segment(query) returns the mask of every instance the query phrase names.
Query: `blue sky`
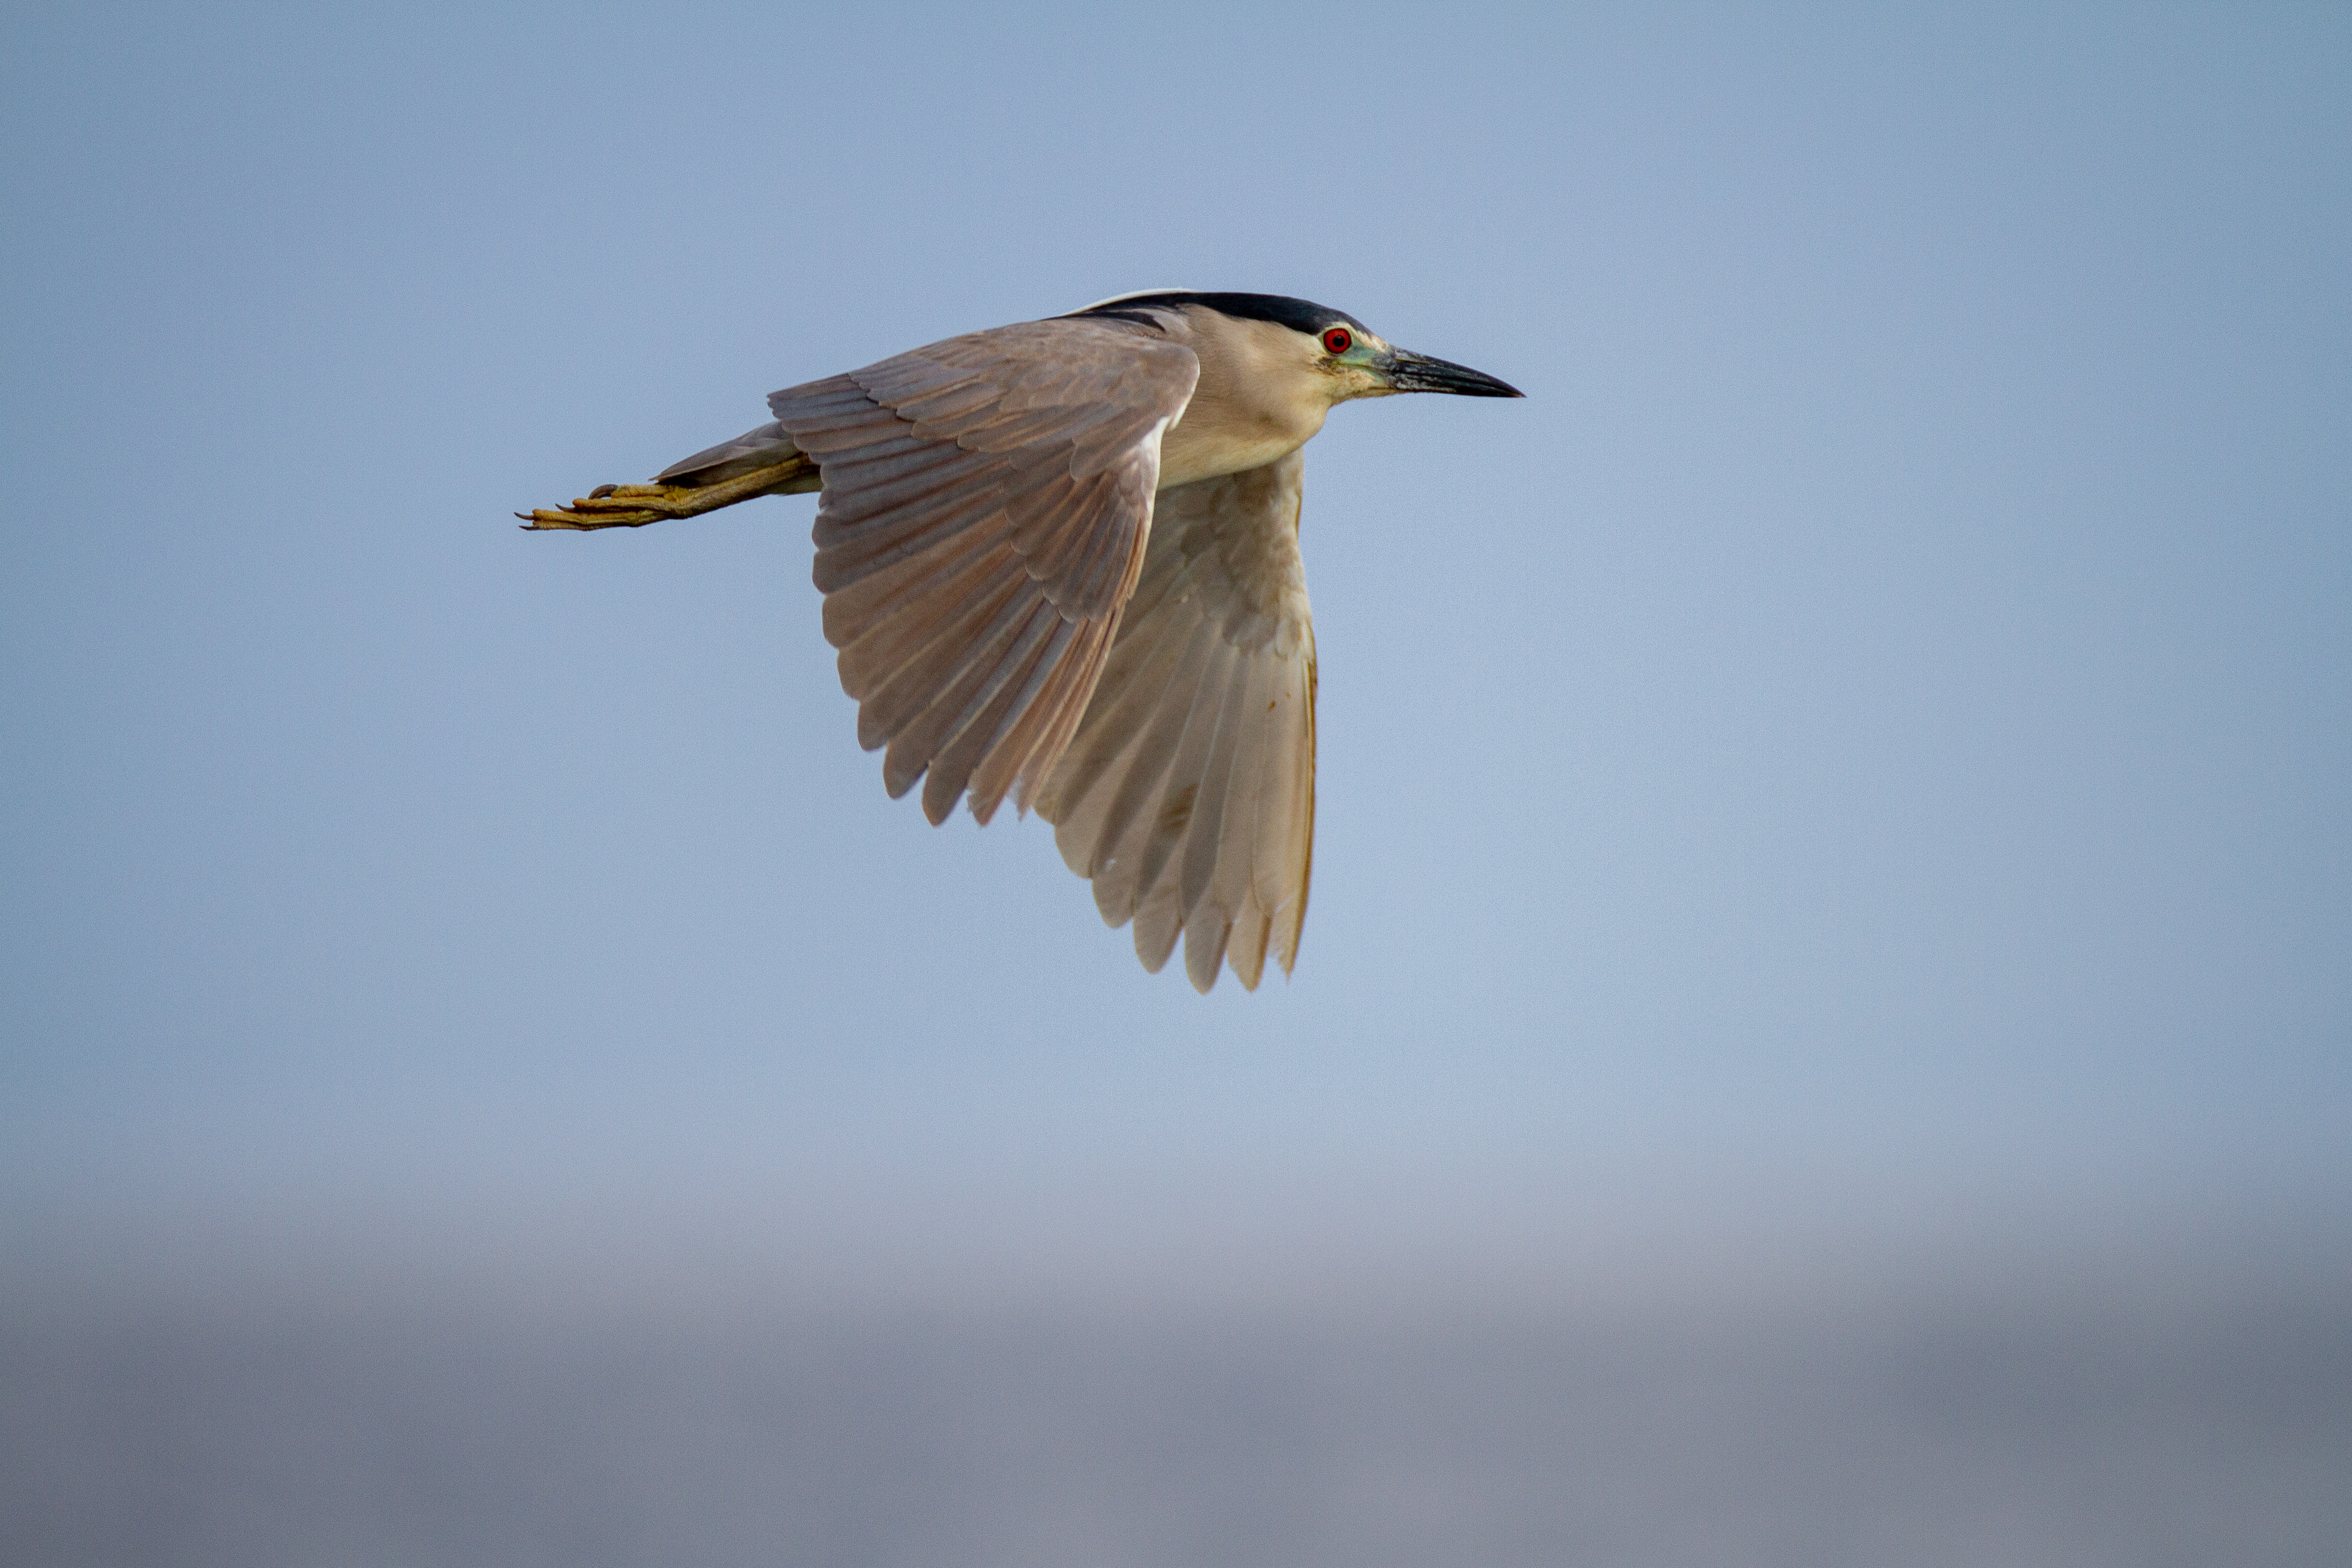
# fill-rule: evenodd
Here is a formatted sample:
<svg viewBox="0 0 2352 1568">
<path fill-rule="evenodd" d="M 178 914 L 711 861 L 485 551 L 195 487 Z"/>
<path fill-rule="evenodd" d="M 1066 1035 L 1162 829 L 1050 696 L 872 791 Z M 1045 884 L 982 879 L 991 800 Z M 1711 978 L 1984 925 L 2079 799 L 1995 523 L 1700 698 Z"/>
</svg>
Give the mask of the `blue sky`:
<svg viewBox="0 0 2352 1568">
<path fill-rule="evenodd" d="M 371 16 L 233 6 L 16 14 L 1 50 L 0 431 L 17 492 L 0 545 L 0 1235 L 127 1256 L 225 1236 L 439 1258 L 543 1244 L 604 1257 L 744 1257 L 818 1291 L 980 1269 L 1015 1283 L 1363 1269 L 1502 1278 L 1940 1238 L 2259 1228 L 2352 1199 L 2352 25 L 2334 12 L 1670 9 L 1633 18 L 1541 7 L 1157 12 L 413 6 Z M 1317 880 L 1297 973 L 1251 994 L 1143 975 L 1034 823 L 929 829 L 857 749 L 809 585 L 806 497 L 618 535 L 527 536 L 507 514 L 649 472 L 763 419 L 764 393 L 948 335 L 1160 284 L 1298 293 L 1527 389 L 1525 403 L 1415 398 L 1342 409 L 1310 449 L 1304 532 L 1322 665 Z"/>
</svg>

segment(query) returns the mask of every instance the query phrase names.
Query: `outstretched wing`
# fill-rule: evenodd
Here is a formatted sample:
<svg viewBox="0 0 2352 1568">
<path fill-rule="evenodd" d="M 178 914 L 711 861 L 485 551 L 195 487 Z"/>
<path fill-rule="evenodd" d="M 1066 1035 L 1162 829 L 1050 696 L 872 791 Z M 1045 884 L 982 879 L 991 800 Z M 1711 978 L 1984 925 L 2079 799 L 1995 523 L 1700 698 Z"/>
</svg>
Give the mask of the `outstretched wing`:
<svg viewBox="0 0 2352 1568">
<path fill-rule="evenodd" d="M 1113 927 L 1132 919 L 1137 951 L 1147 969 L 1158 972 L 1182 934 L 1188 975 L 1198 991 L 1209 991 L 1223 961 L 1254 990 L 1270 951 L 1286 973 L 1294 963 L 1307 897 L 1313 833 L 1316 658 L 1297 534 L 1304 457 L 1298 450 L 1263 468 L 1173 488 L 1160 494 L 1139 587 L 1129 605 L 1091 706 L 1036 804 L 1070 869 L 1091 879 L 1101 914 Z"/>
<path fill-rule="evenodd" d="M 1189 402 L 1200 370 L 1192 351 L 1124 322 L 1063 320 L 1026 323 L 959 337 L 770 397 L 778 426 L 821 470 L 814 575 L 845 690 L 860 703 L 859 741 L 869 750 L 886 747 L 885 784 L 895 798 L 925 776 L 924 812 L 939 824 L 969 787 L 973 815 L 985 823 L 1010 791 L 1026 809 L 1076 730 L 1108 654 L 1120 607 L 1133 594 L 1151 523 L 1162 433 Z"/>
</svg>

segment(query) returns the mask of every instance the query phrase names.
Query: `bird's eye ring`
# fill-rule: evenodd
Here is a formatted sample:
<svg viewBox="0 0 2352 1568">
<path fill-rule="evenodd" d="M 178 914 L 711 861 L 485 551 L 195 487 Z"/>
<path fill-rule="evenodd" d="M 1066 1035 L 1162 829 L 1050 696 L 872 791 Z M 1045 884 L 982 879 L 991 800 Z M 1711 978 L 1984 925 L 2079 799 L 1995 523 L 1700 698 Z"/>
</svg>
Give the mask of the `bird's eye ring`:
<svg viewBox="0 0 2352 1568">
<path fill-rule="evenodd" d="M 1321 337 L 1322 345 L 1329 354 L 1336 356 L 1346 353 L 1353 343 L 1352 334 L 1346 328 L 1335 326 L 1324 331 Z"/>
</svg>

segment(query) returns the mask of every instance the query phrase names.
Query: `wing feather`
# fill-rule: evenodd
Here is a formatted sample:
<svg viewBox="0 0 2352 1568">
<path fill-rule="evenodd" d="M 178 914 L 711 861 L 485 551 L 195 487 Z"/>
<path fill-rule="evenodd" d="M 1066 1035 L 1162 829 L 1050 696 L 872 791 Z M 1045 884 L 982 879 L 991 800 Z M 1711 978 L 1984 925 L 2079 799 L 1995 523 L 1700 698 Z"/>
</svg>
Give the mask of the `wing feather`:
<svg viewBox="0 0 2352 1568">
<path fill-rule="evenodd" d="M 1253 896 L 1245 904 L 1228 940 L 1227 961 L 1246 989 L 1254 990 L 1262 977 L 1271 921 Z"/>
<path fill-rule="evenodd" d="M 1038 661 L 1048 650 L 1066 647 L 1072 624 L 1063 620 L 1049 604 L 1030 604 L 1016 634 L 1010 637 L 946 731 L 950 738 L 940 745 L 925 783 L 924 810 L 934 823 L 943 821 L 965 789 L 975 769 L 1020 715 L 1014 707 L 1023 696 L 1034 696 L 1039 683 Z M 974 815 L 984 822 L 993 804 L 973 801 Z"/>
<path fill-rule="evenodd" d="M 885 784 L 893 799 L 904 795 L 928 768 L 935 749 L 952 731 L 948 728 L 976 682 L 986 678 L 992 659 L 1002 657 L 1015 617 L 1031 608 L 1017 574 L 1006 574 L 1007 581 L 988 595 L 958 606 L 958 618 L 870 695 L 873 726 L 885 739 Z"/>
<path fill-rule="evenodd" d="M 1195 910 L 1213 900 L 1222 845 L 1226 803 L 1231 792 L 1236 742 L 1245 723 L 1244 709 L 1253 685 L 1254 665 L 1235 652 L 1228 656 L 1232 668 L 1225 679 L 1191 810 L 1182 839 L 1182 852 L 1178 870 L 1181 899 L 1190 921 Z M 1234 911 L 1230 905 L 1223 910 L 1228 920 Z"/>
<path fill-rule="evenodd" d="M 1200 628 L 1186 617 L 1151 616 L 1156 601 L 1153 580 L 1149 578 L 1129 605 L 1121 628 L 1135 627 L 1133 635 L 1121 637 L 1113 647 L 1097 700 L 1088 710 L 1089 744 L 1053 781 L 1062 815 L 1052 820 L 1075 823 L 1083 815 L 1087 822 L 1056 837 L 1069 868 L 1080 876 L 1094 877 L 1118 786 L 1114 770 L 1124 775 L 1146 727 L 1154 722 L 1170 682 Z M 1164 574 L 1157 583 L 1163 590 L 1171 579 Z"/>
<path fill-rule="evenodd" d="M 1136 907 L 1133 918 L 1134 942 L 1139 959 L 1148 973 L 1158 973 L 1165 965 L 1182 930 L 1181 910 L 1173 887 L 1165 889 Z"/>
<path fill-rule="evenodd" d="M 1104 815 L 1103 837 L 1092 854 L 1099 906 L 1107 891 L 1113 900 L 1104 910 L 1118 910 L 1120 919 L 1139 910 L 1150 895 L 1155 867 L 1151 851 L 1154 839 L 1189 822 L 1190 791 L 1180 791 L 1168 783 L 1192 721 L 1197 697 L 1196 683 L 1223 653 L 1213 628 L 1202 623 L 1192 626 L 1185 657 L 1153 706 Z"/>
<path fill-rule="evenodd" d="M 1160 437 L 1187 405 L 1199 372 L 1192 351 L 1130 323 L 1063 319 L 962 336 L 771 396 L 775 432 L 817 463 L 822 482 L 814 571 L 845 691 L 858 700 L 860 744 L 883 751 L 885 784 L 896 797 L 925 777 L 924 811 L 939 823 L 966 794 L 982 821 L 1011 793 L 1027 808 L 1076 732 L 1102 671 L 1121 607 L 1138 582 L 1157 491 Z M 726 448 L 688 461 L 736 460 Z"/>
<path fill-rule="evenodd" d="M 1091 704 L 1036 800 L 1070 868 L 1093 879 L 1098 906 L 1109 924 L 1132 921 L 1139 959 L 1156 973 L 1182 937 L 1191 982 L 1205 992 L 1224 964 L 1254 989 L 1270 955 L 1287 972 L 1295 962 L 1311 870 L 1314 756 L 1314 639 L 1297 537 L 1303 461 L 1297 452 L 1265 467 L 1162 491 L 1139 574 Z"/>
</svg>

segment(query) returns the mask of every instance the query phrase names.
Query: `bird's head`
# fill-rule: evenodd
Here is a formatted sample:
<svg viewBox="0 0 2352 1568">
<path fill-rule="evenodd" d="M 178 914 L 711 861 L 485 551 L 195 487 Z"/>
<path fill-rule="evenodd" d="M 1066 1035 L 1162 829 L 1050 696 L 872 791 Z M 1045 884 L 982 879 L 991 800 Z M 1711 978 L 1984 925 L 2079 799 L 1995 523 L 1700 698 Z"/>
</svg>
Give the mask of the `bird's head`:
<svg viewBox="0 0 2352 1568">
<path fill-rule="evenodd" d="M 1334 319 L 1312 331 L 1309 363 L 1332 384 L 1331 402 L 1415 392 L 1447 393 L 1471 396 L 1519 397 L 1525 395 L 1496 378 L 1456 363 L 1398 348 L 1350 319 L 1330 311 Z"/>
<path fill-rule="evenodd" d="M 1290 397 L 1320 400 L 1326 406 L 1353 399 L 1421 391 L 1492 397 L 1521 397 L 1523 393 L 1496 378 L 1455 363 L 1393 346 L 1348 313 L 1309 301 L 1281 296 L 1181 290 L 1155 290 L 1106 300 L 1077 313 L 1160 324 L 1161 313 L 1180 313 L 1191 323 L 1193 344 L 1205 353 L 1233 359 L 1251 382 Z"/>
</svg>

